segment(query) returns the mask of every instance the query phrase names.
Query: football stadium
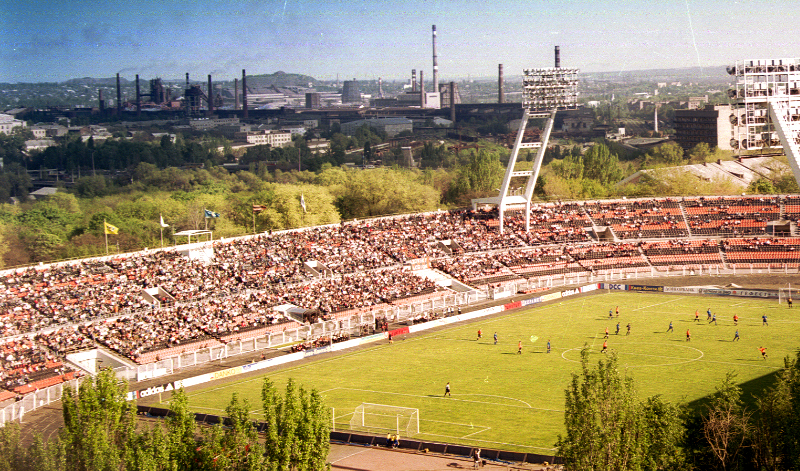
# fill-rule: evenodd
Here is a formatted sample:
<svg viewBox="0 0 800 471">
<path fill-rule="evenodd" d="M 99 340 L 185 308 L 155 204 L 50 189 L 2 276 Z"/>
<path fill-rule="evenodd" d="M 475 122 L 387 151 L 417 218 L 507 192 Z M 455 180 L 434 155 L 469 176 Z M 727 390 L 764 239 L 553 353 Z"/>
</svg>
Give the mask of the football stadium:
<svg viewBox="0 0 800 471">
<path fill-rule="evenodd" d="M 156 394 L 182 386 L 189 389 L 195 411 L 219 415 L 234 390 L 257 404 L 261 378 L 267 374 L 279 384 L 290 377 L 321 392 L 333 414 L 335 432 L 398 433 L 403 437 L 548 455 L 563 427 L 564 390 L 579 367 L 580 351 L 585 345 L 598 360 L 604 342 L 644 395 L 661 394 L 670 401 L 692 403 L 710 394 L 728 372 L 735 372 L 741 384 L 758 392 L 796 348 L 797 324 L 790 309 L 791 283 L 800 266 L 800 238 L 775 234 L 775 221 L 793 228 L 800 215 L 800 196 L 628 200 L 539 204 L 531 207 L 531 231 L 524 231 L 521 213 L 506 213 L 506 231 L 499 233 L 497 211 L 458 210 L 371 219 L 8 271 L 3 273 L 3 408 L 0 417 L 5 423 L 59 399 L 63 387 L 108 366 L 130 383 L 131 397 L 148 403 L 169 400 Z M 443 398 L 447 382 L 453 391 Z M 195 374 L 203 366 L 213 372 Z"/>
</svg>

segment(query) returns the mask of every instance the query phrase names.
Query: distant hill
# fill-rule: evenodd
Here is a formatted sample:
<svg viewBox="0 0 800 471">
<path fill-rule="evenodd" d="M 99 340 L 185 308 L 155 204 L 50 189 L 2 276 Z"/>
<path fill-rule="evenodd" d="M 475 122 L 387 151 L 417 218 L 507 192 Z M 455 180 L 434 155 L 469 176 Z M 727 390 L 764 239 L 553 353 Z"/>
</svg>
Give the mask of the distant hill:
<svg viewBox="0 0 800 471">
<path fill-rule="evenodd" d="M 278 71 L 272 74 L 251 75 L 247 75 L 248 87 L 253 87 L 260 88 L 273 86 L 280 87 L 308 87 L 310 83 L 312 87 L 317 86 L 320 82 L 313 77 L 301 74 L 287 73 L 282 71 Z"/>
<path fill-rule="evenodd" d="M 81 78 L 75 78 L 67 80 L 62 84 L 71 85 L 95 85 L 116 86 L 116 77 L 106 78 L 100 78 L 85 77 Z M 120 77 L 121 84 L 127 84 L 131 82 L 124 78 Z"/>
</svg>

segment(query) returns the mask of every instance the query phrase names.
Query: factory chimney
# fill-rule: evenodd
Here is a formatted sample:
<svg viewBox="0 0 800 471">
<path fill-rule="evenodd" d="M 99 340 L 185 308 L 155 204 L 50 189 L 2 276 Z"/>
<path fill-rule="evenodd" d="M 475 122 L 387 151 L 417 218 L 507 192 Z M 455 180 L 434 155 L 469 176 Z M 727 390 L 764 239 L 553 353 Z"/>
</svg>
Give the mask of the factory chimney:
<svg viewBox="0 0 800 471">
<path fill-rule="evenodd" d="M 654 118 L 654 134 L 653 138 L 657 136 L 659 132 L 658 125 L 658 104 L 655 105 Z"/>
<path fill-rule="evenodd" d="M 208 101 L 207 100 L 208 108 L 208 112 L 209 114 L 213 113 L 213 109 L 214 105 L 213 106 L 214 98 L 213 87 L 211 74 L 208 74 L 208 97 L 207 95 Z"/>
<path fill-rule="evenodd" d="M 379 98 L 384 98 L 384 93 L 382 87 L 382 79 L 380 76 L 378 80 L 379 89 L 378 93 Z"/>
<path fill-rule="evenodd" d="M 137 116 L 141 116 L 141 101 L 140 86 L 139 75 L 137 74 L 135 79 L 136 99 Z"/>
<path fill-rule="evenodd" d="M 103 90 L 99 88 L 98 92 L 98 96 L 99 110 L 101 114 L 104 112 L 105 108 L 105 102 L 103 98 Z"/>
<path fill-rule="evenodd" d="M 246 77 L 246 73 L 245 69 L 242 69 L 242 101 L 243 119 L 247 119 L 248 117 L 247 89 Z"/>
<path fill-rule="evenodd" d="M 555 46 L 555 68 L 560 68 L 560 48 L 559 46 Z"/>
<path fill-rule="evenodd" d="M 498 103 L 503 105 L 504 101 L 504 83 L 503 68 L 503 64 L 499 64 L 498 67 Z"/>
<path fill-rule="evenodd" d="M 456 122 L 455 99 L 455 82 L 450 81 L 449 85 L 449 89 L 450 111 L 451 120 L 454 127 Z"/>
<path fill-rule="evenodd" d="M 423 72 L 421 69 L 420 74 L 420 107 L 423 108 L 425 107 L 426 98 L 425 93 L 424 80 L 423 76 Z"/>
<path fill-rule="evenodd" d="M 120 116 L 121 114 L 121 90 L 120 77 L 118 72 L 116 75 L 116 81 L 117 103 L 117 115 Z"/>
<path fill-rule="evenodd" d="M 234 110 L 238 110 L 239 108 L 239 83 L 238 78 L 234 78 L 234 95 L 235 99 L 234 104 Z"/>
<path fill-rule="evenodd" d="M 412 69 L 412 92 L 416 92 L 417 90 L 416 71 L 416 69 Z"/>
<path fill-rule="evenodd" d="M 438 63 L 436 49 L 436 42 L 437 36 L 436 25 L 432 25 L 432 36 L 433 58 L 433 92 L 438 92 L 439 85 L 438 82 Z"/>
</svg>

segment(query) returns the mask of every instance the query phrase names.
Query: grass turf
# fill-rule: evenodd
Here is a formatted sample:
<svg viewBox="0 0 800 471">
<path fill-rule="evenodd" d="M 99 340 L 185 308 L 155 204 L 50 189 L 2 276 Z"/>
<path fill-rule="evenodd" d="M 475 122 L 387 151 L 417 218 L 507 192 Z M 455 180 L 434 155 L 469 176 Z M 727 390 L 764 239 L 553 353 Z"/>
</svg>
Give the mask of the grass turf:
<svg viewBox="0 0 800 471">
<path fill-rule="evenodd" d="M 734 372 L 747 393 L 760 391 L 783 365 L 783 357 L 795 354 L 800 323 L 797 313 L 774 300 L 608 292 L 551 303 L 475 321 L 471 323 L 363 349 L 265 374 L 281 389 L 290 376 L 301 385 L 321 391 L 328 405 L 334 409 L 337 429 L 346 429 L 355 408 L 363 402 L 419 408 L 420 434 L 414 438 L 522 451 L 550 453 L 559 433 L 563 433 L 564 392 L 574 372 L 579 371 L 580 347 L 589 345 L 593 365 L 599 358 L 606 326 L 609 330 L 608 348 L 618 354 L 620 370 L 633 377 L 640 399 L 657 394 L 674 403 L 695 403 L 713 392 L 728 372 Z M 251 402 L 254 420 L 259 418 L 262 375 L 190 393 L 190 407 L 199 412 L 221 414 L 234 391 Z M 717 315 L 717 325 L 706 321 L 707 308 Z M 608 319 L 608 311 L 619 306 L 619 318 Z M 452 397 L 443 397 L 445 383 L 451 384 Z M 768 359 L 762 359 L 759 346 L 767 347 Z M 761 315 L 767 313 L 769 325 L 763 327 Z M 523 341 L 522 354 L 517 354 L 517 343 Z M 733 325 L 733 314 L 740 316 L 738 326 Z M 548 339 L 552 346 L 551 354 L 545 352 Z M 700 321 L 695 323 L 695 309 L 700 311 Z M 481 328 L 484 338 L 477 340 L 477 330 Z M 626 324 L 631 323 L 631 335 L 626 335 Z M 691 331 L 691 341 L 686 342 L 686 329 Z M 741 340 L 732 341 L 738 328 Z M 672 320 L 675 332 L 666 332 Z M 496 331 L 499 339 L 495 346 L 492 338 Z M 620 334 L 614 334 L 619 321 Z"/>
</svg>

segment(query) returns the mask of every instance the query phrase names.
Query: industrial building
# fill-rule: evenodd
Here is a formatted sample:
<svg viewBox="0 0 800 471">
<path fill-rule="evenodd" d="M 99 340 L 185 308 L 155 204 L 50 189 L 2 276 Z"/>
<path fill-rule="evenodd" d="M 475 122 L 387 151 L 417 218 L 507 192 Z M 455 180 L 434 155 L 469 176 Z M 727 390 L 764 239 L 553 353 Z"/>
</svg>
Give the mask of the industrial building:
<svg viewBox="0 0 800 471">
<path fill-rule="evenodd" d="M 358 129 L 364 125 L 385 132 L 388 137 L 393 137 L 404 131 L 413 131 L 413 123 L 411 119 L 400 117 L 394 117 L 392 118 L 376 118 L 354 121 L 341 124 L 342 133 L 349 135 L 355 134 Z"/>
<path fill-rule="evenodd" d="M 675 134 L 675 140 L 684 150 L 688 151 L 700 143 L 705 143 L 712 147 L 716 147 L 723 150 L 731 150 L 730 141 L 733 136 L 733 127 L 729 118 L 731 111 L 731 105 L 708 105 L 704 108 L 695 110 L 676 110 L 674 122 Z"/>
<path fill-rule="evenodd" d="M 357 80 L 354 78 L 352 81 L 343 81 L 342 95 L 341 99 L 342 103 L 360 103 L 362 100 L 361 92 L 360 92 Z"/>
</svg>

